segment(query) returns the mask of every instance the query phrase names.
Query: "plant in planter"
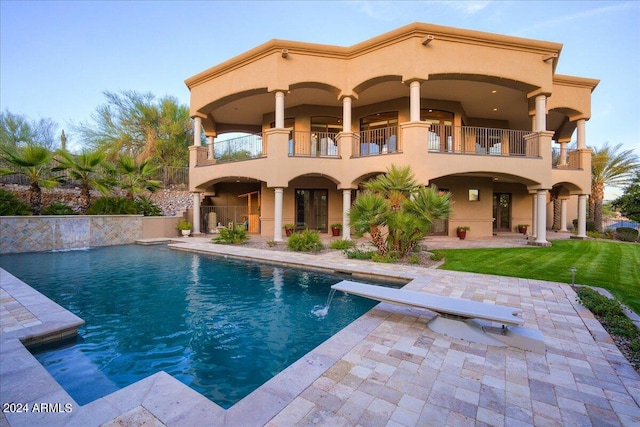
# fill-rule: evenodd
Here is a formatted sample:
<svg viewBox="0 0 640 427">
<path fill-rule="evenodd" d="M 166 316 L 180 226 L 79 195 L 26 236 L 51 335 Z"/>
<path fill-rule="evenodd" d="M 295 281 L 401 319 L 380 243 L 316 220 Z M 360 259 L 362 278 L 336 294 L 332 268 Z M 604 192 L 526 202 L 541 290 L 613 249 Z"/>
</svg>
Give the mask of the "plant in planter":
<svg viewBox="0 0 640 427">
<path fill-rule="evenodd" d="M 342 224 L 338 223 L 334 223 L 336 224 L 331 224 L 332 237 L 333 236 L 340 236 L 340 233 L 342 228 Z"/>
<path fill-rule="evenodd" d="M 291 236 L 293 233 L 295 229 L 295 225 L 293 224 L 285 224 L 284 227 L 286 236 Z"/>
<path fill-rule="evenodd" d="M 529 225 L 527 224 L 518 224 L 517 226 L 518 232 L 522 234 L 526 234 L 527 233 L 527 229 Z"/>
<path fill-rule="evenodd" d="M 180 231 L 183 236 L 188 236 L 191 234 L 191 230 L 192 226 L 191 222 L 181 219 L 176 226 L 176 228 Z"/>
<path fill-rule="evenodd" d="M 457 236 L 460 240 L 464 240 L 468 231 L 470 230 L 470 227 L 466 226 L 459 226 L 456 228 Z"/>
</svg>

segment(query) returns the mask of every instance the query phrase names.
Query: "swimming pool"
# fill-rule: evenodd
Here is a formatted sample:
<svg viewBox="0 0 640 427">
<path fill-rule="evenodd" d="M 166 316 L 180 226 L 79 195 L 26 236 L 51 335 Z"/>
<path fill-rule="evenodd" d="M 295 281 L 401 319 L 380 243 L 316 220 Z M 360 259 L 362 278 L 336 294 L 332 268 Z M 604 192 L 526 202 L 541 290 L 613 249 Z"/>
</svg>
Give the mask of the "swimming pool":
<svg viewBox="0 0 640 427">
<path fill-rule="evenodd" d="M 335 297 L 326 316 L 317 316 L 317 308 L 325 305 L 331 285 L 344 278 L 337 275 L 234 260 L 173 250 L 160 246 L 151 247 L 128 245 L 69 252 L 4 255 L 0 258 L 0 266 L 85 320 L 76 340 L 57 347 L 33 351 L 36 357 L 80 405 L 87 403 L 159 371 L 163 370 L 223 407 L 228 408 L 374 306 L 375 302 L 342 294 Z"/>
</svg>

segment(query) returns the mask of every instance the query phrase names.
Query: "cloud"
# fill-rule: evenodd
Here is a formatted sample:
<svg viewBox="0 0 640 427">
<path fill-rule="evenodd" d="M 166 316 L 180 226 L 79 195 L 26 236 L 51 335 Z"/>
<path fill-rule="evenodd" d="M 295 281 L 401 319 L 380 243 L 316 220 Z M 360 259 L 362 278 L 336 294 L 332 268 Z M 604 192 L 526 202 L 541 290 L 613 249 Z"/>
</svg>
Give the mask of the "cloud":
<svg viewBox="0 0 640 427">
<path fill-rule="evenodd" d="M 492 2 L 488 1 L 443 1 L 442 4 L 453 7 L 457 10 L 465 13 L 471 15 L 484 9 Z"/>
</svg>

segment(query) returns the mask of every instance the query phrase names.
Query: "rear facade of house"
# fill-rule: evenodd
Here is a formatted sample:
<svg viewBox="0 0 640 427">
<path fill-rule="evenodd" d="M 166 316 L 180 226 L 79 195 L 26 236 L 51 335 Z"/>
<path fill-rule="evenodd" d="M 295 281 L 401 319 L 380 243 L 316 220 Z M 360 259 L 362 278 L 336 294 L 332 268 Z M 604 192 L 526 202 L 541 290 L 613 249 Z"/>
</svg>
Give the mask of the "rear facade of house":
<svg viewBox="0 0 640 427">
<path fill-rule="evenodd" d="M 210 232 L 233 221 L 244 223 L 248 231 L 281 241 L 285 224 L 327 232 L 334 223 L 344 224 L 342 236 L 349 239 L 348 212 L 363 183 L 393 166 L 410 166 L 418 182 L 450 193 L 454 203 L 451 218 L 434 224 L 433 234 L 455 235 L 457 225 L 469 226 L 469 236 L 483 237 L 502 232 L 516 232 L 518 225 L 525 224 L 537 244 L 546 244 L 547 229 L 567 230 L 577 218 L 578 236 L 585 237 L 586 200 L 590 190 L 591 151 L 586 147 L 586 124 L 591 114 L 591 94 L 598 80 L 555 74 L 562 44 L 420 23 L 414 23 L 347 48 L 275 39 L 189 78 L 186 83 L 191 93 L 190 111 L 194 121 L 194 144 L 190 148 L 189 181 L 194 203 L 194 232 Z"/>
</svg>

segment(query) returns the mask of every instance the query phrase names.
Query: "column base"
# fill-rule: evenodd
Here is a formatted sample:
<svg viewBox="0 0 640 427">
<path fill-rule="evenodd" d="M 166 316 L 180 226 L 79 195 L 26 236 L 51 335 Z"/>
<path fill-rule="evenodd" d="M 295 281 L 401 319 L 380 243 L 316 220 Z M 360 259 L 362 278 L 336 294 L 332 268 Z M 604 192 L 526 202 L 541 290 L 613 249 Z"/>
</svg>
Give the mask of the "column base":
<svg viewBox="0 0 640 427">
<path fill-rule="evenodd" d="M 543 242 L 532 241 L 528 241 L 527 244 L 533 246 L 547 247 L 552 245 L 551 243 L 547 241 Z"/>
<path fill-rule="evenodd" d="M 581 240 L 585 240 L 589 237 L 587 236 L 581 236 L 574 235 L 570 236 L 570 239 Z"/>
</svg>

